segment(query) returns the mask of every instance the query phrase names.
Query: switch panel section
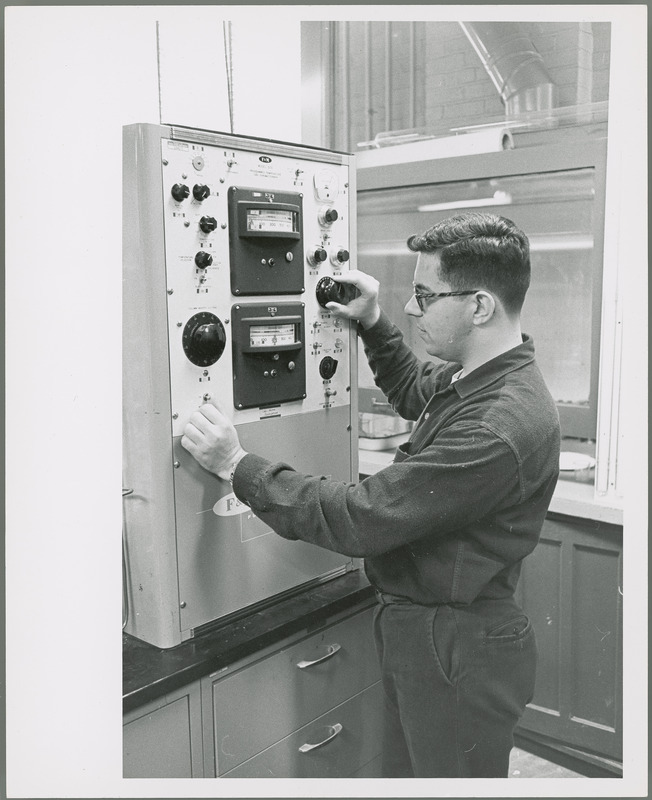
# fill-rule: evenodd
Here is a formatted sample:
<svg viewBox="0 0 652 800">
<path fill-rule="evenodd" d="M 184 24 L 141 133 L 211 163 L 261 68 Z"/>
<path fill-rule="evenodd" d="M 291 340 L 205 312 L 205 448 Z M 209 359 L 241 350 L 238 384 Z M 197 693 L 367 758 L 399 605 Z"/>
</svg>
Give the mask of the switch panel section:
<svg viewBox="0 0 652 800">
<path fill-rule="evenodd" d="M 350 297 L 336 278 L 355 265 L 351 256 L 353 246 L 352 173 L 350 157 L 309 148 L 219 135 L 192 135 L 185 141 L 178 135 L 160 138 L 160 172 L 167 296 L 172 435 L 180 437 L 191 414 L 206 401 L 216 400 L 236 425 L 274 416 L 284 417 L 350 405 L 356 335 L 349 323 L 338 320 L 322 305 L 329 300 Z M 298 341 L 286 343 L 272 353 L 266 350 L 270 325 L 267 308 L 286 309 L 277 316 L 300 317 L 300 323 L 290 323 Z M 325 356 L 337 363 L 336 369 L 320 366 Z M 277 341 L 284 338 L 287 330 L 278 328 Z M 260 317 L 258 325 L 241 320 Z M 274 354 L 282 364 L 270 363 Z"/>
</svg>

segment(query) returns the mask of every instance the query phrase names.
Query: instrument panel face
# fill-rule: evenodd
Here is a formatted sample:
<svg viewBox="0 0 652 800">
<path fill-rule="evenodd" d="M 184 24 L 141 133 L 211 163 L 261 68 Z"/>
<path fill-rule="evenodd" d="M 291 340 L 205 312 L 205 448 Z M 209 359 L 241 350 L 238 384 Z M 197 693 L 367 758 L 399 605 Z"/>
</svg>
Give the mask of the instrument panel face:
<svg viewBox="0 0 652 800">
<path fill-rule="evenodd" d="M 351 226 L 348 163 L 325 163 L 302 157 L 300 148 L 290 147 L 287 154 L 241 149 L 161 138 L 161 178 L 164 225 L 173 435 L 180 435 L 191 413 L 205 401 L 215 398 L 237 424 L 267 417 L 272 413 L 285 416 L 350 404 L 352 335 L 348 323 L 334 317 L 317 299 L 317 286 L 327 278 L 334 279 L 351 266 Z M 265 309 L 290 303 L 299 322 L 281 321 Z M 258 320 L 241 325 L 242 318 Z"/>
</svg>

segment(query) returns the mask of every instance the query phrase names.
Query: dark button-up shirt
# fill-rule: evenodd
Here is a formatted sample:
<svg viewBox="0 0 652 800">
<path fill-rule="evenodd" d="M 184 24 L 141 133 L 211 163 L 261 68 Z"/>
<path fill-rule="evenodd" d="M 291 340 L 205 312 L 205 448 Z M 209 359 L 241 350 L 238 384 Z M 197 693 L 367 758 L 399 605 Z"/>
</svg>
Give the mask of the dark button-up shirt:
<svg viewBox="0 0 652 800">
<path fill-rule="evenodd" d="M 522 559 L 535 548 L 558 477 L 560 434 L 557 410 L 534 359 L 533 341 L 525 335 L 522 344 L 496 357 L 455 382 L 450 381 L 460 364 L 420 362 L 405 344 L 401 332 L 383 313 L 375 326 L 361 334 L 375 379 L 396 411 L 406 419 L 418 420 L 409 442 L 399 448 L 393 464 L 356 484 L 301 475 L 285 464 L 275 464 L 250 453 L 242 459 L 234 474 L 234 493 L 281 536 L 290 539 L 300 539 L 352 557 L 364 557 L 367 577 L 378 589 L 422 604 L 471 603 L 474 599 L 507 597 L 514 593 Z"/>
</svg>

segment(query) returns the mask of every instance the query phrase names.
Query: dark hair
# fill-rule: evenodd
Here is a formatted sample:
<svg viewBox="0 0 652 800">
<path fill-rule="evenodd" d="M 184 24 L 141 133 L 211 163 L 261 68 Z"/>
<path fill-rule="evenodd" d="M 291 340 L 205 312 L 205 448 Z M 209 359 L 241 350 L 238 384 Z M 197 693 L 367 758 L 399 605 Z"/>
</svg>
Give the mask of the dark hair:
<svg viewBox="0 0 652 800">
<path fill-rule="evenodd" d="M 508 312 L 514 313 L 519 311 L 523 303 L 530 281 L 529 241 L 523 232 L 509 219 L 493 214 L 466 212 L 440 221 L 423 233 L 411 236 L 407 241 L 408 248 L 414 252 L 440 252 L 440 275 L 455 291 L 467 289 L 485 289 L 496 294 L 502 302 Z"/>
</svg>

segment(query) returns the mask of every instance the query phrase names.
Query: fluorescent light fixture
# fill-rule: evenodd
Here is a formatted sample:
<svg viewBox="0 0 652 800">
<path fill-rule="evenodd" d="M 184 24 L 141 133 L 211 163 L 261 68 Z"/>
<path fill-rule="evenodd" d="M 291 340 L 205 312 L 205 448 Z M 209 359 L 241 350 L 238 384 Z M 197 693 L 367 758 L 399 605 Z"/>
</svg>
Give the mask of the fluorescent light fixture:
<svg viewBox="0 0 652 800">
<path fill-rule="evenodd" d="M 558 251 L 585 250 L 591 250 L 593 247 L 593 237 L 589 234 L 538 234 L 528 236 L 530 243 L 530 252 Z"/>
<path fill-rule="evenodd" d="M 512 203 L 512 197 L 508 192 L 497 190 L 491 197 L 439 203 L 425 205 L 417 207 L 419 212 L 429 212 L 467 208 L 509 205 Z"/>
</svg>

